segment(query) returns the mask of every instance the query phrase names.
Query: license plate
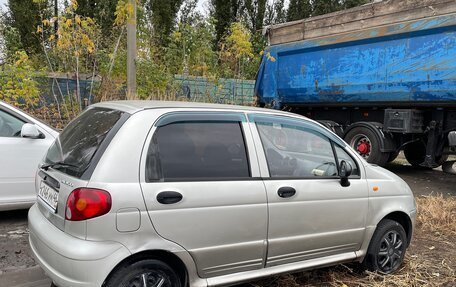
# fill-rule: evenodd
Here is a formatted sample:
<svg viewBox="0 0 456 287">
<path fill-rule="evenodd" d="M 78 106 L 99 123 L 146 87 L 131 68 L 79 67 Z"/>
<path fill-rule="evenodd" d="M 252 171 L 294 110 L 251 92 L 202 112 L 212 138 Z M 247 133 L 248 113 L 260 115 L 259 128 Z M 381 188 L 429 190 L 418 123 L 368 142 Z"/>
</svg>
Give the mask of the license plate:
<svg viewBox="0 0 456 287">
<path fill-rule="evenodd" d="M 42 181 L 41 180 L 38 192 L 38 197 L 41 199 L 55 212 L 57 208 L 58 200 L 58 196 L 59 196 L 58 192 L 46 184 Z"/>
</svg>

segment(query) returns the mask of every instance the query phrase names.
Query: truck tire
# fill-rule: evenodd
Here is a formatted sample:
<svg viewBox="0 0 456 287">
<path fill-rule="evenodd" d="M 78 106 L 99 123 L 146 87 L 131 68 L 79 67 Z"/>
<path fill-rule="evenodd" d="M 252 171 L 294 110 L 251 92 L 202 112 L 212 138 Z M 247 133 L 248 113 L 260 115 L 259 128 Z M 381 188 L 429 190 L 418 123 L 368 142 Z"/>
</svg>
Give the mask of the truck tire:
<svg viewBox="0 0 456 287">
<path fill-rule="evenodd" d="M 366 127 L 356 127 L 351 130 L 345 135 L 344 140 L 359 154 L 364 158 L 367 162 L 383 166 L 387 163 L 391 153 L 380 152 L 380 141 L 375 133 Z"/>
<path fill-rule="evenodd" d="M 426 155 L 426 145 L 421 141 L 417 141 L 409 144 L 404 147 L 404 155 L 407 160 L 412 166 L 417 167 L 421 167 L 420 164 L 424 162 Z M 442 155 L 435 158 L 435 161 L 437 164 L 439 166 L 446 162 L 447 158 L 448 160 L 448 155 Z"/>
<path fill-rule="evenodd" d="M 404 147 L 404 155 L 406 159 L 412 166 L 416 167 L 420 167 L 420 164 L 424 161 L 426 153 L 426 149 L 424 143 L 420 142 L 414 142 L 409 144 Z"/>
</svg>

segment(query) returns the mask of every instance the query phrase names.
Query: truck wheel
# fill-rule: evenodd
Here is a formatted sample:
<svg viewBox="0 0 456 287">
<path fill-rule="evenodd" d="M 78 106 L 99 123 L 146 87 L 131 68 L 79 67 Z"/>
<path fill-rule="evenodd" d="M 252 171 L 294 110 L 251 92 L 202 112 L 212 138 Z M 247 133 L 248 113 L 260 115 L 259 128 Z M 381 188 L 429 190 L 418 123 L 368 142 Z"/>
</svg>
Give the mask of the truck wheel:
<svg viewBox="0 0 456 287">
<path fill-rule="evenodd" d="M 382 166 L 386 164 L 390 156 L 390 153 L 385 153 L 380 151 L 380 144 L 379 140 L 375 134 L 370 129 L 363 127 L 355 127 L 347 133 L 344 139 L 350 146 L 368 162 Z"/>
<path fill-rule="evenodd" d="M 424 162 L 426 154 L 426 146 L 423 142 L 419 141 L 408 144 L 404 148 L 404 155 L 407 160 L 412 166 L 417 167 L 421 167 L 420 164 Z M 435 161 L 439 167 L 441 165 L 448 159 L 448 155 L 442 155 L 440 156 L 435 158 Z"/>
<path fill-rule="evenodd" d="M 404 147 L 404 155 L 406 159 L 411 165 L 415 167 L 419 167 L 420 164 L 424 162 L 425 157 L 426 153 L 426 149 L 424 143 L 420 142 L 414 142 L 409 144 Z"/>
</svg>

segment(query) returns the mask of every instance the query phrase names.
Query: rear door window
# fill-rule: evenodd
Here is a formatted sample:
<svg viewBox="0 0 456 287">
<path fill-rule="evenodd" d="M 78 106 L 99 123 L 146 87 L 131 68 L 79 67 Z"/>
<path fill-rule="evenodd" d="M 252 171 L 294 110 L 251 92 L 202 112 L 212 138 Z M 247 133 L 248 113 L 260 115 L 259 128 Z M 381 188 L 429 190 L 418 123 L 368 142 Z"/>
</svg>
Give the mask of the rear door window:
<svg viewBox="0 0 456 287">
<path fill-rule="evenodd" d="M 81 115 L 70 123 L 62 132 L 50 148 L 45 159 L 45 164 L 56 164 L 54 168 L 73 176 L 81 178 L 86 170 L 89 168 L 98 151 L 102 145 L 106 147 L 110 140 L 121 125 L 126 120 L 127 114 L 120 111 L 102 108 L 93 108 L 86 111 Z M 104 142 L 108 138 L 108 142 Z"/>
<path fill-rule="evenodd" d="M 146 164 L 146 176 L 148 181 L 167 180 L 192 180 L 199 179 L 218 180 L 250 177 L 250 170 L 241 122 L 207 121 L 191 121 L 189 122 L 177 122 L 158 127 L 152 139 L 148 152 Z"/>
</svg>

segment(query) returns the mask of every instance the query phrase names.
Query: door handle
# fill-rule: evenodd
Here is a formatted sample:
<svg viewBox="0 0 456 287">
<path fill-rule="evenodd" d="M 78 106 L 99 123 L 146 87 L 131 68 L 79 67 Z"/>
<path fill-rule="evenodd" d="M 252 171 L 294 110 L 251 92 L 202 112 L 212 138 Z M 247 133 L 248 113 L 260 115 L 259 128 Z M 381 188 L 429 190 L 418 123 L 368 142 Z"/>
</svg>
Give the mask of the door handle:
<svg viewBox="0 0 456 287">
<path fill-rule="evenodd" d="M 296 194 L 296 190 L 292 187 L 282 187 L 280 188 L 279 188 L 278 192 L 277 192 L 280 197 L 284 198 L 288 198 L 294 196 Z"/>
<path fill-rule="evenodd" d="M 158 193 L 156 198 L 159 203 L 164 204 L 173 204 L 178 202 L 182 200 L 183 196 L 183 195 L 178 192 L 172 191 L 163 191 L 163 192 Z"/>
</svg>

